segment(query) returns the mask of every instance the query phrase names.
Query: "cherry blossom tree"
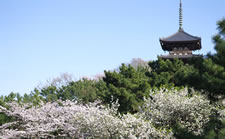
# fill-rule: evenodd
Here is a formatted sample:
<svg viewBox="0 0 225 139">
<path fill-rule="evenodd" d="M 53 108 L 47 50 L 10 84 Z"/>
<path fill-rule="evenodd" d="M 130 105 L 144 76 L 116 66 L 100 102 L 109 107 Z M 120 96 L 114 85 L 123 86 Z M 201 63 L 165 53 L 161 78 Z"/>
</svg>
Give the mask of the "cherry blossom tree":
<svg viewBox="0 0 225 139">
<path fill-rule="evenodd" d="M 203 133 L 203 129 L 205 125 L 209 122 L 213 107 L 214 106 L 210 105 L 210 101 L 205 96 L 200 94 L 196 92 L 188 93 L 188 88 L 181 90 L 170 89 L 172 90 L 162 89 L 159 91 L 152 91 L 149 99 L 145 99 L 145 102 L 143 107 L 142 108 L 143 114 L 147 119 L 151 119 L 156 127 L 171 127 L 177 124 L 180 124 L 183 128 L 187 128 L 189 130 L 188 131 L 192 132 L 197 135 L 199 135 Z"/>
<path fill-rule="evenodd" d="M 152 125 L 151 120 L 147 121 L 143 120 L 142 117 L 135 115 L 128 114 L 123 116 L 119 114 L 117 110 L 118 104 L 112 102 L 111 107 L 101 105 L 99 102 L 91 103 L 88 105 L 81 105 L 76 102 L 68 101 L 59 101 L 52 103 L 41 103 L 40 106 L 36 106 L 30 107 L 30 105 L 19 105 L 16 103 L 9 103 L 10 108 L 8 110 L 0 105 L 0 112 L 3 112 L 10 116 L 16 117 L 16 121 L 9 123 L 0 126 L 0 136 L 3 138 L 30 138 L 34 137 L 47 138 L 63 137 L 84 138 L 142 138 L 146 137 L 157 138 L 170 138 L 172 135 L 172 133 L 165 130 L 158 130 Z"/>
</svg>

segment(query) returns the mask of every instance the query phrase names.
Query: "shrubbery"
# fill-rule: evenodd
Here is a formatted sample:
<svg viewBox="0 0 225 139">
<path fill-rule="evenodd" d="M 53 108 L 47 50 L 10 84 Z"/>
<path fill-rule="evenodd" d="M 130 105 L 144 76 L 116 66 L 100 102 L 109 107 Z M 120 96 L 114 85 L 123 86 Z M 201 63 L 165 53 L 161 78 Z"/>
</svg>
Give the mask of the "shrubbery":
<svg viewBox="0 0 225 139">
<path fill-rule="evenodd" d="M 143 105 L 136 114 L 122 114 L 118 112 L 119 104 L 112 101 L 109 105 L 105 106 L 98 102 L 86 104 L 81 104 L 77 102 L 69 101 L 60 101 L 43 103 L 43 102 L 35 106 L 32 104 L 19 104 L 15 102 L 5 103 L 9 106 L 7 110 L 5 107 L 0 106 L 0 112 L 4 113 L 8 116 L 14 117 L 14 120 L 8 123 L 3 124 L 0 128 L 0 135 L 4 138 L 30 138 L 34 137 L 49 138 L 59 137 L 92 138 L 176 138 L 176 125 L 181 126 L 178 128 L 187 130 L 187 134 L 193 134 L 193 136 L 204 137 L 205 130 L 211 119 L 217 113 L 219 114 L 216 119 L 222 122 L 224 120 L 224 110 L 209 103 L 209 101 L 205 96 L 194 91 L 190 94 L 187 89 L 178 90 L 174 89 L 170 90 L 164 89 L 165 90 L 153 91 L 150 92 L 150 97 L 144 101 Z M 225 127 L 221 127 L 220 132 L 224 134 Z"/>
<path fill-rule="evenodd" d="M 203 133 L 204 126 L 209 122 L 211 114 L 212 116 L 213 114 L 213 107 L 214 106 L 210 105 L 210 101 L 203 95 L 199 94 L 201 93 L 193 92 L 189 93 L 187 89 L 179 90 L 179 91 L 172 89 L 171 90 L 163 89 L 165 90 L 161 89 L 163 90 L 152 92 L 150 94 L 150 98 L 145 100 L 145 102 L 143 106 L 142 105 L 142 109 L 144 116 L 148 119 L 152 119 L 153 122 L 155 126 L 160 127 L 165 127 L 169 128 L 174 126 L 178 124 L 183 128 L 185 128 L 190 132 L 194 133 L 195 135 L 199 135 Z"/>
<path fill-rule="evenodd" d="M 165 130 L 159 130 L 154 127 L 150 121 L 144 121 L 141 117 L 129 114 L 125 115 L 120 115 L 117 110 L 117 104 L 113 103 L 111 104 L 111 108 L 100 104 L 96 102 L 86 105 L 78 104 L 77 102 L 67 101 L 60 101 L 56 102 L 41 103 L 39 106 L 34 106 L 30 108 L 30 106 L 26 104 L 22 105 L 13 102 L 11 103 L 6 103 L 11 107 L 7 110 L 6 108 L 0 106 L 0 112 L 3 112 L 10 116 L 12 116 L 16 118 L 14 122 L 7 123 L 0 126 L 0 136 L 3 138 L 30 138 L 34 137 L 45 138 L 63 137 L 84 138 L 132 138 L 137 137 L 141 138 L 145 137 L 160 138 L 169 138 L 171 134 Z"/>
</svg>

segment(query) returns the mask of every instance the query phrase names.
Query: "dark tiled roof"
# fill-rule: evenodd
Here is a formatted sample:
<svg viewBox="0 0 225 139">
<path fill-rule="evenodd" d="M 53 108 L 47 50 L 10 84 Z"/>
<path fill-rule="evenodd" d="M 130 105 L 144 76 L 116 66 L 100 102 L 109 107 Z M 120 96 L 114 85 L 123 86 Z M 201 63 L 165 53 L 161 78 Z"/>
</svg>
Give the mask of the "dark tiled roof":
<svg viewBox="0 0 225 139">
<path fill-rule="evenodd" d="M 171 51 L 175 49 L 184 49 L 193 50 L 197 50 L 201 49 L 201 38 L 199 37 L 193 36 L 183 31 L 183 29 L 179 29 L 179 31 L 172 35 L 166 38 L 162 38 L 160 39 L 160 43 L 162 47 L 163 50 L 166 51 Z"/>
<path fill-rule="evenodd" d="M 174 34 L 170 36 L 165 38 L 161 38 L 160 41 L 171 42 L 182 42 L 195 41 L 199 41 L 202 39 L 199 37 L 193 36 L 185 32 L 181 29 L 182 30 L 180 30 Z"/>
</svg>

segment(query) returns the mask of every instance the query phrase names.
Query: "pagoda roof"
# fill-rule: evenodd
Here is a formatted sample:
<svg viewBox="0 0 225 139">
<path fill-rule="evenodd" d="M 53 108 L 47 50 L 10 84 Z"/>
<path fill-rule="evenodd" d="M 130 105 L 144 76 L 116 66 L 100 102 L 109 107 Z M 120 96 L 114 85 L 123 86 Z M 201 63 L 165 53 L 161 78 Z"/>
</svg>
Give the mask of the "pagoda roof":
<svg viewBox="0 0 225 139">
<path fill-rule="evenodd" d="M 191 35 L 184 31 L 182 30 L 184 29 L 179 29 L 179 31 L 172 35 L 168 37 L 164 38 L 160 38 L 160 41 L 165 42 L 190 42 L 194 41 L 194 42 L 202 40 L 200 39 L 202 38 L 195 36 Z"/>
<path fill-rule="evenodd" d="M 179 49 L 196 50 L 202 49 L 201 48 L 201 38 L 199 37 L 194 36 L 187 33 L 181 28 L 182 29 L 180 29 L 174 34 L 168 37 L 164 38 L 160 38 L 160 43 L 162 47 L 163 50 L 166 51 L 173 51 L 175 49 L 179 50 Z"/>
</svg>

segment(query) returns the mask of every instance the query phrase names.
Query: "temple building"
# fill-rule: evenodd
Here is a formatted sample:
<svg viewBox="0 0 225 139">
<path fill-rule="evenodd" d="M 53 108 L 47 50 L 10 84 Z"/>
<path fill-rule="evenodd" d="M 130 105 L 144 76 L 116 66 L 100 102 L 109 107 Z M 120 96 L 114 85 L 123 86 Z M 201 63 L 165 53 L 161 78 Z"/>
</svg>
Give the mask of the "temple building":
<svg viewBox="0 0 225 139">
<path fill-rule="evenodd" d="M 201 48 L 201 39 L 202 38 L 191 35 L 184 31 L 184 30 L 182 27 L 183 22 L 182 11 L 182 4 L 181 0 L 180 0 L 179 17 L 179 27 L 178 31 L 174 34 L 168 37 L 164 38 L 160 38 L 160 42 L 161 46 L 164 51 L 168 51 L 169 53 L 168 55 L 164 55 L 158 56 L 164 59 L 172 59 L 176 58 L 183 59 L 187 59 L 195 57 L 202 57 L 202 55 L 196 55 L 192 53 L 193 51 L 202 49 Z"/>
</svg>

